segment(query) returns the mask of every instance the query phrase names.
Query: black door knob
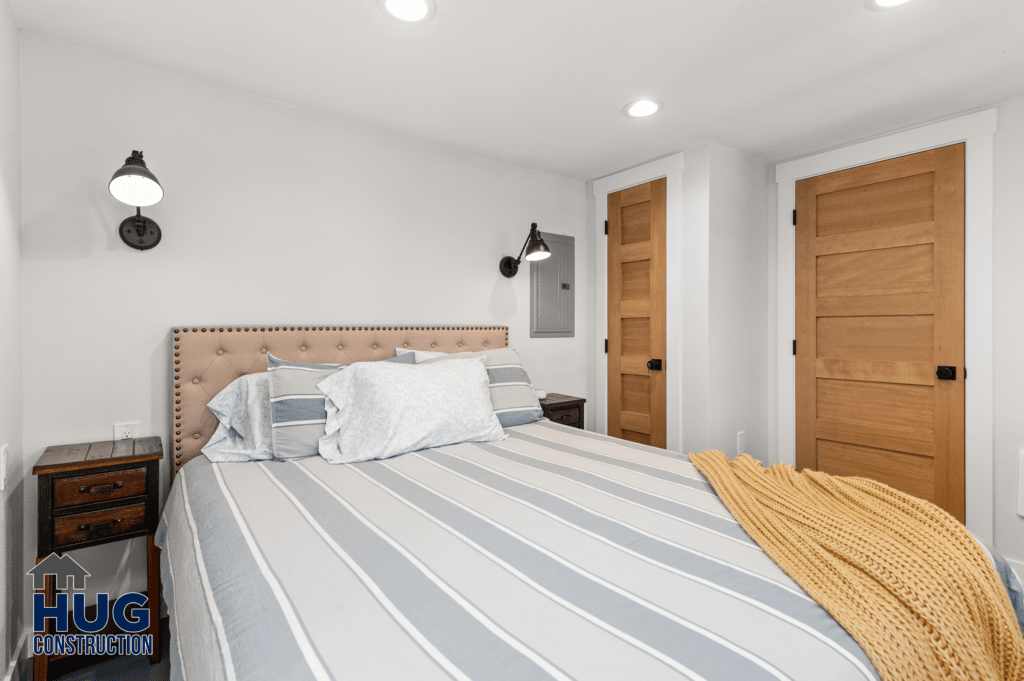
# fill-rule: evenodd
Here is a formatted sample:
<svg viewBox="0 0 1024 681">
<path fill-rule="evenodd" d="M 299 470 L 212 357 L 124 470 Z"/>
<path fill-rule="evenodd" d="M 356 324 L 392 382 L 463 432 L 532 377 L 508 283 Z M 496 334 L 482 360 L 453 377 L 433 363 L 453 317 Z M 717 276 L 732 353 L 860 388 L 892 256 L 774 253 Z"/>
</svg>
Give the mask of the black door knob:
<svg viewBox="0 0 1024 681">
<path fill-rule="evenodd" d="M 936 377 L 940 380 L 956 380 L 956 366 L 939 366 L 936 371 Z"/>
<path fill-rule="evenodd" d="M 647 362 L 647 368 L 650 370 L 658 371 L 662 370 L 662 359 L 652 359 Z"/>
</svg>

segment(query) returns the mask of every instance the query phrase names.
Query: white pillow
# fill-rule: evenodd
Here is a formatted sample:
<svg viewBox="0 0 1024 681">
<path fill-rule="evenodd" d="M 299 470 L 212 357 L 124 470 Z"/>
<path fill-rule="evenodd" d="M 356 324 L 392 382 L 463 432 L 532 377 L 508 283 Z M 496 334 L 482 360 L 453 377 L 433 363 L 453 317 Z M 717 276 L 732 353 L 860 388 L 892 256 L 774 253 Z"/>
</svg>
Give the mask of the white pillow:
<svg viewBox="0 0 1024 681">
<path fill-rule="evenodd" d="M 271 426 L 269 376 L 264 372 L 240 376 L 209 401 L 207 407 L 219 420 L 218 428 L 201 451 L 213 462 L 239 462 L 274 459 Z"/>
<path fill-rule="evenodd" d="M 420 366 L 379 363 L 356 363 L 344 371 L 331 375 L 317 385 L 326 397 L 327 416 L 326 433 L 319 441 L 319 453 L 330 463 L 348 463 L 387 458 L 413 451 L 463 442 L 485 442 L 501 440 L 506 437 L 493 411 L 489 388 L 489 381 L 483 357 Z"/>
<path fill-rule="evenodd" d="M 448 355 L 449 353 L 433 351 L 426 351 L 412 350 L 404 348 L 395 348 L 396 356 L 398 356 L 410 353 L 414 354 L 415 362 L 418 363 L 425 360 Z"/>
</svg>

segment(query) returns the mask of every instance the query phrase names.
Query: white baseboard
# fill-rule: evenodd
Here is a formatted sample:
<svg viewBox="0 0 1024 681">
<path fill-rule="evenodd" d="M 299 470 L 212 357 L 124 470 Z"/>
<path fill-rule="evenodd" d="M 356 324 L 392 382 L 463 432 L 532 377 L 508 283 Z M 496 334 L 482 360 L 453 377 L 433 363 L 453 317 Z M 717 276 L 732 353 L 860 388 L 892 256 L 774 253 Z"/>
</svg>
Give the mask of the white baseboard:
<svg viewBox="0 0 1024 681">
<path fill-rule="evenodd" d="M 5 675 L 2 681 L 20 681 L 22 677 L 20 670 L 22 662 L 21 663 L 22 650 L 28 637 L 28 630 L 26 629 L 21 635 L 15 648 L 12 654 L 10 662 Z"/>
</svg>

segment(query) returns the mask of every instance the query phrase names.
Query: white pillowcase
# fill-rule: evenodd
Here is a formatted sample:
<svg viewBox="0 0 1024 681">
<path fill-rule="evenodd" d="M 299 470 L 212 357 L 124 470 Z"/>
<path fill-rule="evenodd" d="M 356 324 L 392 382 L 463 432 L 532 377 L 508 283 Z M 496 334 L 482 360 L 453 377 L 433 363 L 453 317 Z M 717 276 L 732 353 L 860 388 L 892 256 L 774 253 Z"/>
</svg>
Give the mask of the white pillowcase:
<svg viewBox="0 0 1024 681">
<path fill-rule="evenodd" d="M 211 462 L 239 462 L 274 459 L 271 423 L 269 377 L 265 371 L 242 376 L 235 380 L 209 401 L 207 407 L 219 420 L 219 426 L 209 441 L 201 450 Z"/>
<path fill-rule="evenodd" d="M 410 353 L 414 354 L 415 362 L 418 363 L 425 360 L 448 355 L 449 353 L 433 351 L 428 351 L 412 350 L 404 348 L 395 348 L 396 356 Z"/>
<path fill-rule="evenodd" d="M 352 364 L 347 370 L 331 375 L 316 386 L 326 395 L 327 418 L 326 433 L 319 443 L 319 453 L 330 463 L 348 463 L 387 458 L 413 451 L 463 442 L 485 442 L 501 440 L 506 437 L 492 408 L 488 377 L 483 357 L 425 365 L 405 365 L 376 362 Z"/>
</svg>

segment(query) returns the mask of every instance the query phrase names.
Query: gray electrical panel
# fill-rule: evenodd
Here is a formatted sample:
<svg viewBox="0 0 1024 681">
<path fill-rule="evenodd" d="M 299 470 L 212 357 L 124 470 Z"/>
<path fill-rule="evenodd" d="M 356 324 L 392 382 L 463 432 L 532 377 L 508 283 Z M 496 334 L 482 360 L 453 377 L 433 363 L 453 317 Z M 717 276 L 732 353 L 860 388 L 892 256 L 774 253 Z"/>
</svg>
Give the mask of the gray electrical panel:
<svg viewBox="0 0 1024 681">
<path fill-rule="evenodd" d="M 531 302 L 531 323 L 530 336 L 534 338 L 574 337 L 575 313 L 575 287 L 574 274 L 575 264 L 574 237 L 544 233 L 540 234 L 551 251 L 550 257 L 540 261 L 530 261 Z"/>
</svg>

